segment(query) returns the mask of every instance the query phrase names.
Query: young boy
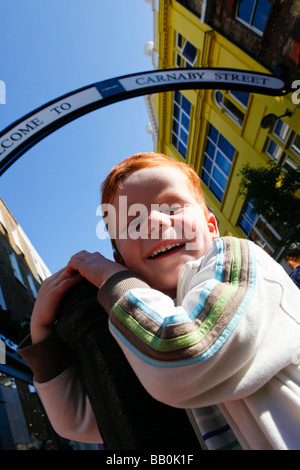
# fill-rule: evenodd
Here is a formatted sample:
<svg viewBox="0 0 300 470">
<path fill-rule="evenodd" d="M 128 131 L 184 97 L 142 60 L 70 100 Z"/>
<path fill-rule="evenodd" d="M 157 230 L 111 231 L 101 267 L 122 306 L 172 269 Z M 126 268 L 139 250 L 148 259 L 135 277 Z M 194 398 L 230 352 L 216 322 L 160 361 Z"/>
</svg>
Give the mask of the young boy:
<svg viewBox="0 0 300 470">
<path fill-rule="evenodd" d="M 134 155 L 113 168 L 103 185 L 102 204 L 106 212 L 105 221 L 113 241 L 115 263 L 96 253 L 81 252 L 71 258 L 66 268 L 50 277 L 41 286 L 32 316 L 30 337 L 18 350 L 34 370 L 35 384 L 54 428 L 64 437 L 87 442 L 101 442 L 94 416 L 79 377 L 68 361 L 56 337 L 53 327 L 62 297 L 66 291 L 83 277 L 99 287 L 98 300 L 108 313 L 111 332 L 142 384 L 154 398 L 172 406 L 188 409 L 199 428 L 208 448 L 220 448 L 219 435 L 211 429 L 211 417 L 217 418 L 224 433 L 233 433 L 243 449 L 300 449 L 300 338 L 299 291 L 281 267 L 256 245 L 246 240 L 229 237 L 220 238 L 215 218 L 207 209 L 200 187 L 199 176 L 187 165 L 160 154 L 147 153 Z"/>
</svg>

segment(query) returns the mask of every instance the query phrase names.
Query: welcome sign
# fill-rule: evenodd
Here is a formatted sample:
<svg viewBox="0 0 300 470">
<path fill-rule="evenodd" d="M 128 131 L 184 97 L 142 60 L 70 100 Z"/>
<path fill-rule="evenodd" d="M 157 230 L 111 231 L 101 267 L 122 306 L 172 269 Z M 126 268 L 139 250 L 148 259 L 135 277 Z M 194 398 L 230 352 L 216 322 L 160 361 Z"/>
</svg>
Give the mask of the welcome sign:
<svg viewBox="0 0 300 470">
<path fill-rule="evenodd" d="M 189 89 L 230 89 L 276 96 L 280 96 L 289 92 L 289 88 L 285 82 L 279 78 L 269 74 L 222 68 L 217 69 L 199 68 L 177 68 L 152 71 L 128 75 L 98 82 L 67 94 L 44 105 L 15 122 L 0 133 L 0 175 L 4 173 L 16 160 L 30 148 L 48 135 L 69 122 L 92 111 L 119 101 L 147 94 L 167 91 Z"/>
</svg>

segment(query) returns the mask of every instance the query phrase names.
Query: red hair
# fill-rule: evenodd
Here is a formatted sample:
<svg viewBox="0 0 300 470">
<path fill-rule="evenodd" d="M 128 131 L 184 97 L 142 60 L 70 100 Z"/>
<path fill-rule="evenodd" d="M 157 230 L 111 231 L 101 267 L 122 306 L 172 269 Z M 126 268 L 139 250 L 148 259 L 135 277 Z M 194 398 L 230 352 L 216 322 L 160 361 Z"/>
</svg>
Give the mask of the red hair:
<svg viewBox="0 0 300 470">
<path fill-rule="evenodd" d="M 166 167 L 171 166 L 181 171 L 186 175 L 189 187 L 195 199 L 203 208 L 205 216 L 207 217 L 209 213 L 201 188 L 200 178 L 192 167 L 185 163 L 160 153 L 145 152 L 136 154 L 129 157 L 114 167 L 102 184 L 102 204 L 108 203 L 112 203 L 118 189 L 122 189 L 122 181 L 127 177 L 134 172 L 147 167 L 155 167 L 162 166 Z"/>
</svg>

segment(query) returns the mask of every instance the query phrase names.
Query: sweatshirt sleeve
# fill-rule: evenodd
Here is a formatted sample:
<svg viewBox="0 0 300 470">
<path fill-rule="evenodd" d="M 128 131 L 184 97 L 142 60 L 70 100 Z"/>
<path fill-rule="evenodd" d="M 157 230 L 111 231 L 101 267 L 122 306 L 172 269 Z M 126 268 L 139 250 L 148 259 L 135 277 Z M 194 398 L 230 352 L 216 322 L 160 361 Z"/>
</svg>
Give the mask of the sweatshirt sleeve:
<svg viewBox="0 0 300 470">
<path fill-rule="evenodd" d="M 257 271 L 256 248 L 246 240 L 225 237 L 216 240 L 201 261 L 193 262 L 183 273 L 178 286 L 178 292 L 182 298 L 178 306 L 173 300 L 159 291 L 151 288 L 124 271 L 122 281 L 116 276 L 100 289 L 98 299 L 109 312 L 111 331 L 143 385 L 153 397 L 172 406 L 188 408 L 220 403 L 226 400 L 238 399 L 257 390 L 278 370 L 286 365 L 278 359 L 279 355 L 268 338 L 270 327 L 276 321 L 278 327 L 290 320 L 278 318 L 281 314 L 280 301 L 281 289 L 273 290 L 274 295 L 266 288 L 265 279 Z M 114 298 L 111 306 L 106 303 L 109 293 L 106 289 L 114 284 Z M 269 356 L 273 347 L 273 363 Z M 125 283 L 131 284 L 130 289 L 126 290 Z"/>
<path fill-rule="evenodd" d="M 22 358 L 26 361 L 32 370 L 34 375 L 34 385 L 46 410 L 49 419 L 53 427 L 58 434 L 67 439 L 90 443 L 102 443 L 95 417 L 76 366 L 72 362 L 64 346 L 57 338 L 54 329 L 45 339 L 37 343 L 32 344 L 30 335 L 19 345 L 18 352 Z"/>
<path fill-rule="evenodd" d="M 20 344 L 17 351 L 20 355 L 27 363 L 31 369 L 34 375 L 34 380 L 39 383 L 47 382 L 58 375 L 70 366 L 71 362 L 67 352 L 64 346 L 57 338 L 54 329 L 45 339 L 37 343 L 32 344 L 30 335 L 25 338 Z"/>
</svg>

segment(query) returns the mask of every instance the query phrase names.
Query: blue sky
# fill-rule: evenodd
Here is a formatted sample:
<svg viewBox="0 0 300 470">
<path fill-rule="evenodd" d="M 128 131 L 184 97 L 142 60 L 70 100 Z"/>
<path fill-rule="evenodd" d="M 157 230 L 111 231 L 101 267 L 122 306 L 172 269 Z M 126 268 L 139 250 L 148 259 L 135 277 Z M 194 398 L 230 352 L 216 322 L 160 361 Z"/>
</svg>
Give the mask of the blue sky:
<svg viewBox="0 0 300 470">
<path fill-rule="evenodd" d="M 148 40 L 153 40 L 153 16 L 150 3 L 140 0 L 0 0 L 1 31 L 0 36 L 0 79 L 6 83 L 6 105 L 0 104 L 0 130 L 47 102 L 84 86 L 110 78 L 153 69 L 151 59 L 145 56 L 143 49 Z M 152 137 L 145 131 L 149 121 L 143 96 L 114 104 L 90 113 L 66 125 L 37 144 L 12 165 L 0 178 L 0 195 L 39 253 L 51 272 L 55 272 L 66 264 L 72 255 L 80 250 L 99 251 L 109 258 L 113 257 L 109 240 L 99 240 L 96 235 L 96 226 L 100 219 L 95 213 L 100 201 L 99 186 L 113 166 L 127 156 L 140 151 L 153 151 Z"/>
</svg>

